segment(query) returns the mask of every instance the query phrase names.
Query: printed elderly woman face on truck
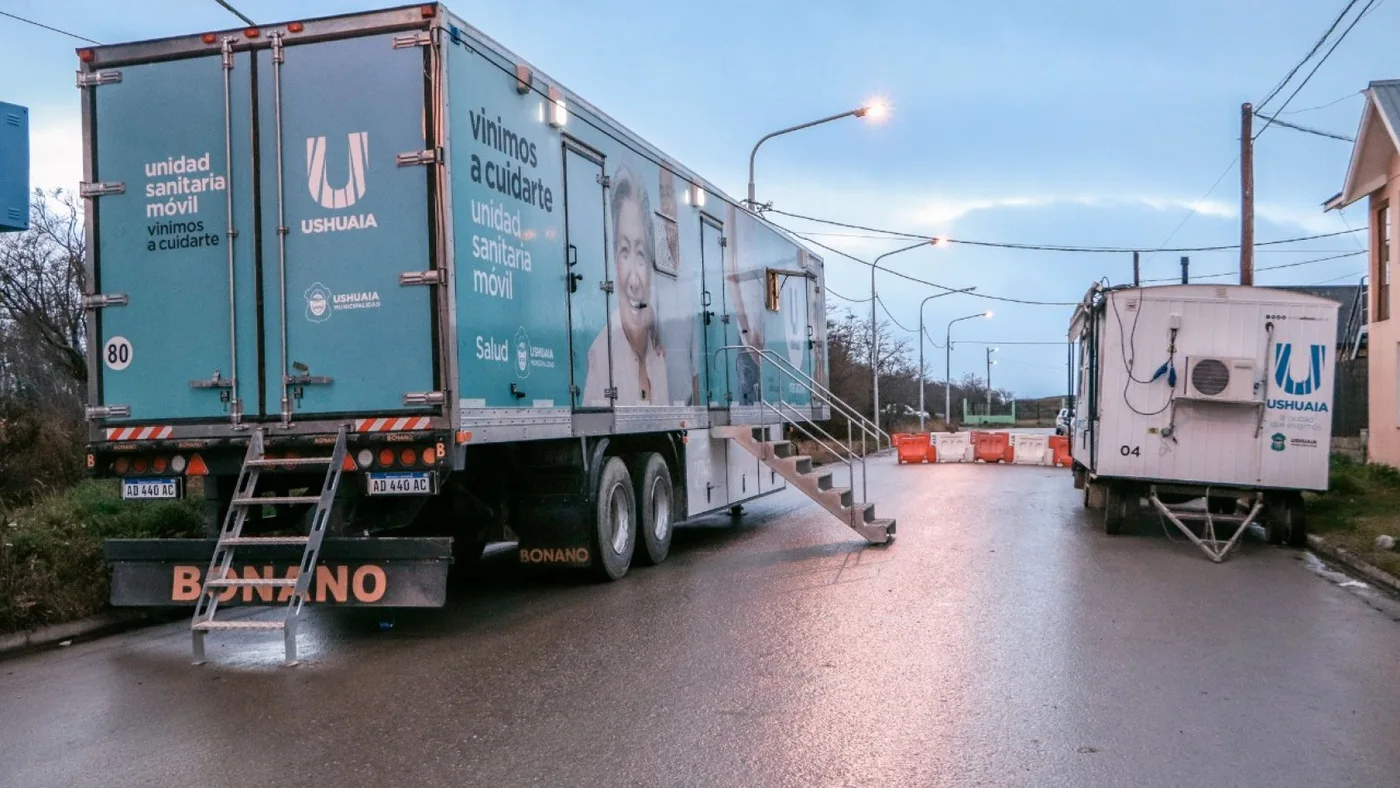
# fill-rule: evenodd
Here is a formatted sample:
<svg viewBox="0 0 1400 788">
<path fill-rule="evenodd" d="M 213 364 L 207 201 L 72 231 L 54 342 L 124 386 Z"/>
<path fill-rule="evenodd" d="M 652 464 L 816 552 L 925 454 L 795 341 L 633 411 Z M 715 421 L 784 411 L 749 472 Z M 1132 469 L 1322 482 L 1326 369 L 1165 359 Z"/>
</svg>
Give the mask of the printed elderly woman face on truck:
<svg viewBox="0 0 1400 788">
<path fill-rule="evenodd" d="M 617 391 L 615 405 L 670 404 L 664 351 L 659 340 L 659 321 L 655 313 L 652 262 L 655 251 L 655 239 L 649 198 L 642 182 L 630 168 L 622 166 L 613 175 L 609 206 L 612 220 L 612 254 L 615 273 L 614 312 L 608 329 L 596 338 L 589 350 L 589 364 L 584 396 L 585 405 L 606 405 L 608 337 L 611 333 L 612 383 Z"/>
</svg>

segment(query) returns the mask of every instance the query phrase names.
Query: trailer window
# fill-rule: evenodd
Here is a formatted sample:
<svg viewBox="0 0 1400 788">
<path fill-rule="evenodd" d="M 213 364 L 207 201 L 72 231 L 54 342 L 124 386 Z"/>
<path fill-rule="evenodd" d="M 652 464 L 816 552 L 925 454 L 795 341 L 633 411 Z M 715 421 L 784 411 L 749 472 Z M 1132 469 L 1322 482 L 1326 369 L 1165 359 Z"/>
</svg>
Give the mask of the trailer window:
<svg viewBox="0 0 1400 788">
<path fill-rule="evenodd" d="M 771 269 L 766 270 L 766 289 L 765 306 L 768 311 L 776 312 L 780 310 L 781 292 L 781 276 L 779 272 Z"/>
<path fill-rule="evenodd" d="M 1390 308 L 1389 290 L 1390 284 L 1390 268 L 1391 226 L 1388 200 L 1382 200 L 1377 207 L 1373 219 L 1376 254 L 1376 271 L 1372 278 L 1376 285 L 1375 321 L 1388 320 Z"/>
</svg>

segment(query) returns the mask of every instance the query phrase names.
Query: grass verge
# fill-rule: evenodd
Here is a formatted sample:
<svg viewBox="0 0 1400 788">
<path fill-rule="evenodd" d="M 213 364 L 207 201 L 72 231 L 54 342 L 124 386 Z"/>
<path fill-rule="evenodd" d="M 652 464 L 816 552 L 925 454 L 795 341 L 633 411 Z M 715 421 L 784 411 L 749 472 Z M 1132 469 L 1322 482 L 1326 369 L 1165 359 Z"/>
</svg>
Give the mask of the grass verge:
<svg viewBox="0 0 1400 788">
<path fill-rule="evenodd" d="M 197 490 L 183 500 L 134 502 L 123 501 L 115 480 L 92 480 L 41 499 L 26 507 L 0 512 L 0 622 L 0 633 L 22 631 L 90 616 L 108 607 L 110 573 L 103 559 L 103 540 L 109 538 L 170 538 L 201 536 L 201 500 Z"/>
<path fill-rule="evenodd" d="M 1382 464 L 1363 464 L 1336 454 L 1332 459 L 1329 491 L 1323 495 L 1306 495 L 1309 530 L 1330 542 L 1351 552 L 1359 558 L 1391 574 L 1400 574 L 1400 551 L 1378 549 L 1375 545 L 1376 536 L 1388 535 L 1400 538 L 1400 470 Z"/>
</svg>

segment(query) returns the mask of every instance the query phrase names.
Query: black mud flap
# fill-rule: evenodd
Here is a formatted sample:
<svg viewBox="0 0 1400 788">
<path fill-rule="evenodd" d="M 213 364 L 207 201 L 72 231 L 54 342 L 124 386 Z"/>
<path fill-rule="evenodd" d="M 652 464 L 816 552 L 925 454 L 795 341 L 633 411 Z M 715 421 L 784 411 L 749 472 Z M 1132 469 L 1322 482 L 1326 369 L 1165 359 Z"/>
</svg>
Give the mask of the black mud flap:
<svg viewBox="0 0 1400 788">
<path fill-rule="evenodd" d="M 309 603 L 348 606 L 405 607 L 441 607 L 445 601 L 448 569 L 452 562 L 452 538 L 327 538 L 322 545 L 315 579 L 310 588 Z M 112 567 L 111 602 L 112 606 L 194 606 L 215 547 L 215 539 L 119 539 L 104 542 L 105 559 Z M 238 547 L 232 569 L 241 579 L 296 577 L 303 550 L 298 546 L 252 546 Z M 291 588 L 229 588 L 220 598 L 220 605 L 259 604 L 285 604 L 291 596 Z"/>
</svg>

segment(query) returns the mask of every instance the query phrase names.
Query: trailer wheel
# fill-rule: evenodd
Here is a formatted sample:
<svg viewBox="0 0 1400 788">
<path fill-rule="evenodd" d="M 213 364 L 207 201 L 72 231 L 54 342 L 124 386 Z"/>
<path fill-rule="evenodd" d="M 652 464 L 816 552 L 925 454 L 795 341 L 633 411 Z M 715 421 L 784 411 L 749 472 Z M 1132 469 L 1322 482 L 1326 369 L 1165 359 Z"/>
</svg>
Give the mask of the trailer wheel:
<svg viewBox="0 0 1400 788">
<path fill-rule="evenodd" d="M 1115 535 L 1122 533 L 1124 525 L 1129 523 L 1137 516 L 1139 499 L 1136 490 L 1130 486 L 1122 485 L 1107 485 L 1104 490 L 1105 501 L 1104 510 L 1105 533 Z"/>
<path fill-rule="evenodd" d="M 595 524 L 592 545 L 596 559 L 593 563 L 593 570 L 601 580 L 618 580 L 626 574 L 634 553 L 636 538 L 636 501 L 631 477 L 623 460 L 617 457 L 608 457 L 599 476 L 599 484 L 595 500 Z"/>
<path fill-rule="evenodd" d="M 1286 493 L 1270 501 L 1266 529 L 1267 539 L 1270 544 L 1279 545 L 1286 544 L 1293 547 L 1307 547 L 1306 518 L 1301 493 Z"/>
<path fill-rule="evenodd" d="M 635 496 L 638 506 L 637 520 L 641 548 L 634 556 L 645 565 L 659 565 L 668 555 L 672 537 L 674 491 L 672 479 L 667 464 L 660 454 L 646 451 L 635 458 L 632 467 L 632 477 L 636 484 Z"/>
</svg>

